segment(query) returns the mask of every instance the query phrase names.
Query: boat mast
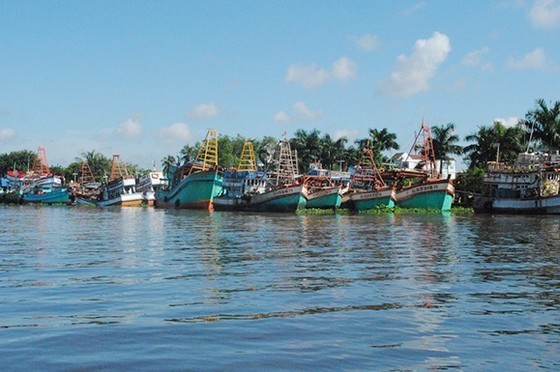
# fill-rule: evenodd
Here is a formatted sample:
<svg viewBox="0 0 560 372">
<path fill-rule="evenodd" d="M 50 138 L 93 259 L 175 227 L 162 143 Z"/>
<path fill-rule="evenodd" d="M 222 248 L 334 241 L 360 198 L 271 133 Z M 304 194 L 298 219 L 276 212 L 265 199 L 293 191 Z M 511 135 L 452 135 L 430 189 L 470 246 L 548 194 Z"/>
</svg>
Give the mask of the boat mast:
<svg viewBox="0 0 560 372">
<path fill-rule="evenodd" d="M 245 141 L 243 147 L 242 152 L 238 164 L 237 171 L 256 171 L 256 166 L 255 155 L 252 142 L 250 141 Z"/>
<path fill-rule="evenodd" d="M 362 155 L 358 164 L 358 168 L 355 173 L 351 181 L 358 181 L 363 182 L 372 181 L 378 187 L 382 187 L 387 186 L 381 175 L 376 165 L 373 155 L 373 151 L 369 147 L 369 140 L 365 147 L 362 151 Z"/>
<path fill-rule="evenodd" d="M 50 168 L 46 154 L 46 149 L 42 147 L 38 147 L 38 152 L 35 158 L 32 169 L 34 174 L 34 175 L 43 176 L 47 175 L 51 173 Z"/>
<path fill-rule="evenodd" d="M 124 163 L 121 159 L 119 154 L 114 154 L 113 156 L 110 174 L 108 181 L 110 182 L 120 178 L 128 177 L 128 173 L 126 167 Z"/>
<path fill-rule="evenodd" d="M 439 174 L 437 171 L 435 156 L 435 152 L 432 139 L 430 127 L 422 122 L 423 146 L 423 150 L 424 162 L 430 177 L 435 178 L 439 178 Z"/>
<path fill-rule="evenodd" d="M 277 173 L 276 184 L 279 185 L 285 183 L 293 183 L 295 180 L 295 173 L 293 155 L 291 149 L 290 144 L 288 140 L 282 139 L 279 143 L 278 172 Z"/>
<path fill-rule="evenodd" d="M 196 157 L 192 166 L 188 170 L 187 174 L 189 174 L 196 170 L 205 171 L 218 166 L 218 133 L 215 129 L 210 129 L 207 133 L 207 135 L 202 145 L 199 149 Z"/>
<path fill-rule="evenodd" d="M 80 180 L 80 184 L 83 185 L 90 183 L 95 183 L 95 179 L 87 161 L 83 161 L 82 163 Z"/>
</svg>

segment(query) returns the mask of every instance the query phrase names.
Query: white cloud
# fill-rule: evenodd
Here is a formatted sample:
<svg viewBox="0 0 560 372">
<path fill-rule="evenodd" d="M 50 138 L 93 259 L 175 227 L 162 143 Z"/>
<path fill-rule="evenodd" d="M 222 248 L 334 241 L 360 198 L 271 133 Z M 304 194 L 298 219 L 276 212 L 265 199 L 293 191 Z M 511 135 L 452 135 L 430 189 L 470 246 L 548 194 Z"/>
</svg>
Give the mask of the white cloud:
<svg viewBox="0 0 560 372">
<path fill-rule="evenodd" d="M 333 138 L 335 141 L 345 136 L 348 140 L 348 142 L 352 142 L 358 138 L 358 134 L 359 134 L 358 130 L 348 129 L 341 129 L 334 132 Z"/>
<path fill-rule="evenodd" d="M 175 123 L 170 126 L 159 129 L 158 136 L 159 138 L 167 141 L 178 142 L 188 142 L 192 140 L 194 136 L 193 133 L 188 125 L 183 123 Z"/>
<path fill-rule="evenodd" d="M 412 5 L 404 10 L 403 13 L 406 15 L 413 15 L 427 8 L 428 4 L 424 1 L 421 1 L 417 3 Z"/>
<path fill-rule="evenodd" d="M 552 28 L 560 25 L 560 1 L 556 0 L 537 0 L 534 4 L 529 13 L 530 20 L 536 27 Z"/>
<path fill-rule="evenodd" d="M 356 40 L 356 45 L 361 49 L 367 51 L 372 51 L 378 48 L 379 44 L 379 39 L 377 36 L 369 34 L 365 34 Z"/>
<path fill-rule="evenodd" d="M 217 116 L 221 112 L 215 103 L 201 103 L 192 108 L 188 116 L 194 119 L 199 119 L 213 117 Z"/>
<path fill-rule="evenodd" d="M 136 138 L 140 136 L 142 132 L 142 127 L 138 119 L 129 118 L 123 123 L 119 127 L 116 131 L 119 136 L 126 139 L 131 139 Z"/>
<path fill-rule="evenodd" d="M 0 129 L 0 141 L 7 140 L 15 137 L 16 135 L 16 131 L 10 128 L 3 128 L 5 129 Z"/>
<path fill-rule="evenodd" d="M 485 63 L 482 58 L 489 52 L 489 48 L 485 47 L 484 48 L 470 52 L 463 58 L 462 63 L 467 66 L 478 67 L 485 71 L 493 69 L 492 63 Z"/>
<path fill-rule="evenodd" d="M 518 69 L 528 69 L 547 70 L 551 68 L 551 64 L 548 59 L 544 50 L 540 48 L 538 48 L 526 54 L 526 55 L 521 58 L 517 59 L 512 57 L 513 58 L 508 59 L 508 65 L 513 68 Z"/>
<path fill-rule="evenodd" d="M 437 69 L 446 59 L 451 50 L 451 46 L 449 38 L 445 35 L 438 32 L 435 32 L 430 39 L 420 39 L 415 42 L 414 51 L 410 56 L 402 55 L 398 57 L 397 64 L 389 79 L 382 82 L 380 86 L 381 90 L 390 95 L 396 97 L 404 98 L 425 90 L 429 89 L 429 81 L 435 74 Z"/>
<path fill-rule="evenodd" d="M 281 123 L 289 123 L 293 121 L 310 120 L 316 119 L 322 116 L 323 112 L 320 110 L 311 110 L 308 106 L 304 101 L 298 101 L 292 106 L 292 110 L 291 115 L 285 111 L 280 111 L 274 115 L 274 121 Z"/>
<path fill-rule="evenodd" d="M 284 111 L 280 111 L 274 115 L 274 121 L 276 122 L 285 123 L 289 123 L 291 120 L 289 115 Z"/>
<path fill-rule="evenodd" d="M 518 117 L 511 117 L 507 118 L 497 118 L 492 122 L 499 122 L 505 126 L 508 127 L 513 127 L 517 125 L 520 120 Z"/>
<path fill-rule="evenodd" d="M 355 78 L 357 73 L 357 68 L 356 63 L 345 57 L 342 57 L 333 64 L 332 75 L 335 79 L 342 81 L 346 81 Z"/>
<path fill-rule="evenodd" d="M 322 111 L 311 111 L 308 107 L 306 103 L 302 101 L 299 101 L 295 103 L 293 107 L 295 112 L 300 115 L 303 119 L 309 120 L 310 119 L 314 119 L 319 117 L 322 115 Z"/>
<path fill-rule="evenodd" d="M 331 70 L 317 67 L 315 64 L 306 65 L 300 64 L 294 64 L 289 67 L 286 76 L 286 81 L 292 83 L 301 84 L 307 88 L 318 88 L 322 86 L 332 79 L 342 81 L 346 81 L 355 78 L 357 73 L 357 66 L 355 62 L 345 57 L 343 57 L 334 62 Z"/>
<path fill-rule="evenodd" d="M 300 65 L 291 65 L 288 69 L 286 76 L 286 81 L 295 83 L 299 83 L 303 84 L 307 88 L 316 88 L 321 86 L 325 84 L 328 80 L 329 76 L 329 72 L 325 69 L 316 68 L 318 67 L 314 64 L 310 65 Z"/>
</svg>

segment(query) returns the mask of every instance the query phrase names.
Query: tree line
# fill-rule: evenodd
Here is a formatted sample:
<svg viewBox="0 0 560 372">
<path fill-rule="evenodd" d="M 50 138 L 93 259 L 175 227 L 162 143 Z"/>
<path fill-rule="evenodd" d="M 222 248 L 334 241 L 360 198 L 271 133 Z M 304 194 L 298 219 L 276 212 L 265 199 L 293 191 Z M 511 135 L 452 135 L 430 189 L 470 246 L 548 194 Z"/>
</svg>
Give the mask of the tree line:
<svg viewBox="0 0 560 372">
<path fill-rule="evenodd" d="M 535 102 L 535 106 L 515 126 L 506 126 L 500 122 L 495 122 L 491 125 L 479 126 L 477 131 L 468 135 L 463 139 L 469 144 L 463 147 L 459 145 L 460 139 L 455 132 L 455 126 L 452 122 L 442 125 L 435 125 L 431 127 L 435 155 L 437 159 L 444 160 L 450 159 L 452 155 L 462 155 L 469 168 L 463 179 L 466 189 L 470 182 L 479 183 L 485 164 L 489 161 L 513 162 L 518 153 L 525 151 L 557 151 L 560 147 L 560 101 L 546 103 L 542 98 Z M 299 172 L 305 172 L 311 163 L 321 163 L 324 169 L 337 170 L 344 170 L 358 162 L 363 148 L 368 146 L 373 150 L 378 164 L 386 164 L 391 161 L 384 153 L 393 150 L 400 150 L 396 134 L 391 132 L 386 128 L 368 130 L 368 136 L 350 143 L 346 137 L 334 139 L 328 134 L 323 134 L 317 129 L 308 130 L 300 129 L 289 139 L 292 149 L 297 152 Z M 278 139 L 269 135 L 259 139 L 251 139 L 239 135 L 235 137 L 220 135 L 218 141 L 219 164 L 223 167 L 236 167 L 244 142 L 249 140 L 253 142 L 258 163 L 266 169 L 271 166 Z M 96 180 L 103 181 L 110 171 L 111 159 L 104 155 L 93 150 L 82 154 L 66 167 L 58 165 L 51 167 L 53 173 L 65 176 L 66 180 L 73 180 L 80 173 L 83 160 L 88 163 Z M 0 154 L 0 175 L 11 169 L 27 170 L 32 166 L 35 156 L 34 152 L 26 150 Z M 186 145 L 180 149 L 177 155 L 167 155 L 160 161 L 164 174 L 173 166 L 194 160 L 201 143 L 197 142 L 193 145 Z M 140 175 L 150 171 L 133 164 L 126 164 L 129 174 Z"/>
</svg>

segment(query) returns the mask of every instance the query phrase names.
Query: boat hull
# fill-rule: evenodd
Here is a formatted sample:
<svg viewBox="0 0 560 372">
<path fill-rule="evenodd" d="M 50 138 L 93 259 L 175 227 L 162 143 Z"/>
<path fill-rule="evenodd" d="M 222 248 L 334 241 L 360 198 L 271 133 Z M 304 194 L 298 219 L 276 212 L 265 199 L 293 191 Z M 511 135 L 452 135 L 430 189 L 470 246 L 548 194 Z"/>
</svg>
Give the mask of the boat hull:
<svg viewBox="0 0 560 372">
<path fill-rule="evenodd" d="M 450 180 L 440 180 L 438 181 L 431 181 L 417 185 L 406 187 L 396 192 L 396 205 L 402 208 L 429 209 L 448 211 L 451 209 L 454 193 L 454 186 Z"/>
<path fill-rule="evenodd" d="M 338 186 L 316 191 L 312 193 L 308 194 L 308 198 L 306 204 L 306 208 L 331 209 L 336 209 L 340 207 L 342 200 L 341 186 Z"/>
<path fill-rule="evenodd" d="M 560 195 L 556 195 L 556 196 L 528 199 L 499 198 L 479 197 L 474 199 L 474 209 L 475 213 L 513 214 L 560 214 Z"/>
<path fill-rule="evenodd" d="M 23 195 L 23 203 L 28 204 L 57 204 L 61 203 L 66 204 L 72 203 L 71 202 L 70 194 L 68 190 L 64 188 L 65 189 L 53 189 L 52 191 L 39 194 L 29 193 Z"/>
<path fill-rule="evenodd" d="M 349 198 L 352 209 L 359 211 L 368 210 L 373 209 L 377 207 L 384 207 L 393 208 L 395 205 L 395 198 L 396 200 L 395 190 L 392 186 L 387 188 L 378 190 L 370 191 L 358 191 L 351 194 Z"/>
<path fill-rule="evenodd" d="M 97 201 L 97 205 L 101 207 L 115 206 L 132 207 L 136 207 L 141 205 L 144 199 L 142 193 L 137 192 L 130 194 L 123 194 L 113 198 L 104 200 Z"/>
<path fill-rule="evenodd" d="M 160 189 L 156 191 L 154 206 L 158 208 L 202 209 L 213 210 L 213 199 L 222 192 L 222 176 L 216 171 L 200 171 L 189 175 L 182 180 L 177 186 L 166 190 Z"/>
<path fill-rule="evenodd" d="M 214 206 L 217 211 L 254 211 L 277 212 L 293 212 L 306 208 L 307 196 L 307 190 L 305 186 L 301 185 L 295 185 L 274 190 L 260 194 L 256 194 L 249 198 L 240 198 L 218 197 L 214 198 Z"/>
</svg>

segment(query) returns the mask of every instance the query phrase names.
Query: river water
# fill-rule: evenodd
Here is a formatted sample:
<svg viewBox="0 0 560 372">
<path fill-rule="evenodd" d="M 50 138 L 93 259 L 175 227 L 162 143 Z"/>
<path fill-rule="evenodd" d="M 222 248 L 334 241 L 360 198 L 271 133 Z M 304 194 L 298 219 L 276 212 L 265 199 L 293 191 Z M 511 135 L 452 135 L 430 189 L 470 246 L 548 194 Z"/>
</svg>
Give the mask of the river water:
<svg viewBox="0 0 560 372">
<path fill-rule="evenodd" d="M 56 369 L 139 369 L 143 370 L 234 369 L 422 370 L 426 369 L 509 370 L 560 369 L 560 217 L 452 215 L 318 215 L 264 214 L 162 210 L 150 208 L 108 208 L 0 206 L 0 360 L 3 370 Z"/>
</svg>

